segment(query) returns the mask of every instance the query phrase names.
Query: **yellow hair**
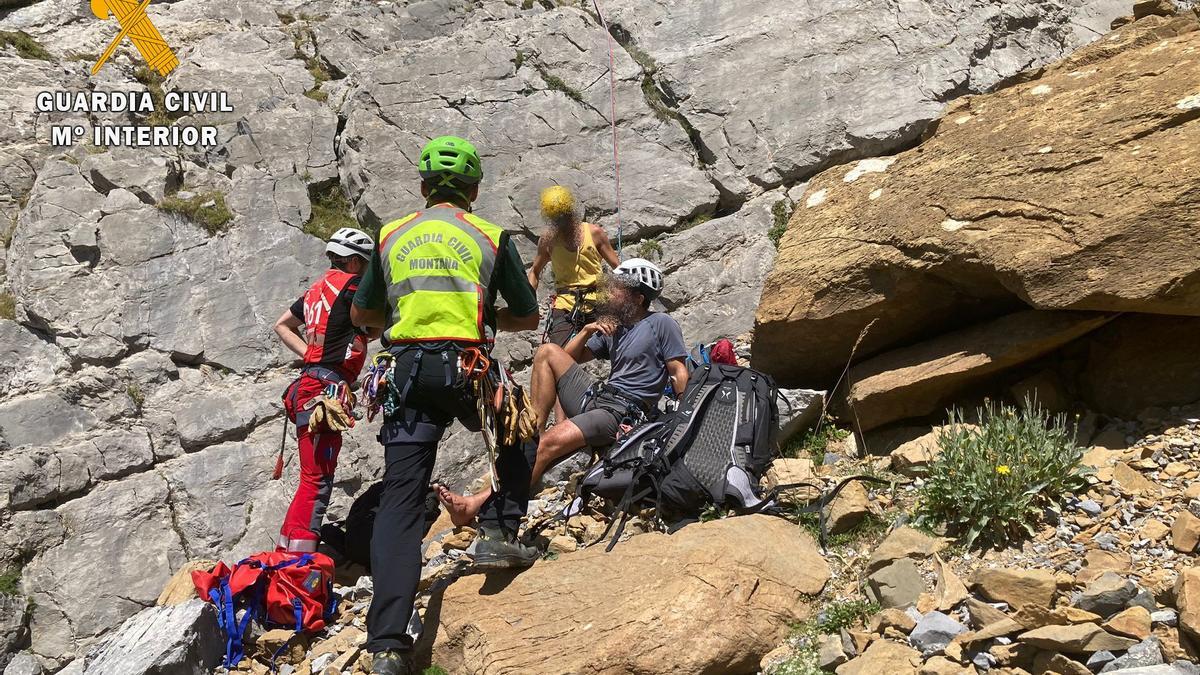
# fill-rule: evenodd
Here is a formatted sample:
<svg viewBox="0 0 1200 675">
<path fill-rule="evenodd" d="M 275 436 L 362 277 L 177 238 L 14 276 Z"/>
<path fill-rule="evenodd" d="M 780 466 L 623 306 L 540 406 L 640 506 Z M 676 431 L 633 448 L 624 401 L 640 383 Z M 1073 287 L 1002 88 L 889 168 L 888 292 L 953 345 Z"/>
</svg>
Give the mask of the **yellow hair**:
<svg viewBox="0 0 1200 675">
<path fill-rule="evenodd" d="M 546 188 L 541 195 L 541 211 L 546 218 L 553 219 L 572 213 L 575 207 L 575 200 L 570 190 L 565 187 L 556 185 Z"/>
</svg>

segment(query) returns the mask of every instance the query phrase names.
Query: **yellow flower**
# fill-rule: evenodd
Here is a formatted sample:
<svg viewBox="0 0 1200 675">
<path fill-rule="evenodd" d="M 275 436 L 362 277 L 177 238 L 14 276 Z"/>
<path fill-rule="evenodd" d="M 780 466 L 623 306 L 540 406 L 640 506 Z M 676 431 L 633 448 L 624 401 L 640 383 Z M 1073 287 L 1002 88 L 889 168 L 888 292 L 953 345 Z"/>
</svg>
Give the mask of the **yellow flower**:
<svg viewBox="0 0 1200 675">
<path fill-rule="evenodd" d="M 1006 465 L 1000 465 L 996 467 L 996 473 L 1000 475 L 1006 475 L 1010 474 L 1010 467 Z"/>
</svg>

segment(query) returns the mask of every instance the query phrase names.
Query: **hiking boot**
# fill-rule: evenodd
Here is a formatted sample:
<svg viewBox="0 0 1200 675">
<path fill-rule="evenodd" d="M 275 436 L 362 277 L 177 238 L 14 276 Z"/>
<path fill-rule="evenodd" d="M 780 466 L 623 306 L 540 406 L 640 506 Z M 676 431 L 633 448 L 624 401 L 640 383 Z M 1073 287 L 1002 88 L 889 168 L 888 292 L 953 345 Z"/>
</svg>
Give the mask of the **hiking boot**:
<svg viewBox="0 0 1200 675">
<path fill-rule="evenodd" d="M 411 675 L 417 672 L 413 667 L 411 653 L 394 650 L 387 650 L 373 654 L 371 675 Z"/>
<path fill-rule="evenodd" d="M 501 529 L 484 526 L 480 530 L 471 552 L 475 567 L 485 569 L 504 569 L 529 567 L 541 557 L 540 551 L 535 547 L 524 544 L 517 540 L 516 536 Z"/>
</svg>

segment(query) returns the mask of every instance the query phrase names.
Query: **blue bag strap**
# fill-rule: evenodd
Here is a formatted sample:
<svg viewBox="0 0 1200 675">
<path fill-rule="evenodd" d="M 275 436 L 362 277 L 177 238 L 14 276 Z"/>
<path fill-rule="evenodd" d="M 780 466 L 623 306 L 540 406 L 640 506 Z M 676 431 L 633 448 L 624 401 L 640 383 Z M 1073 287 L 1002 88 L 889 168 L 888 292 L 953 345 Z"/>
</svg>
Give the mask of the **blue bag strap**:
<svg viewBox="0 0 1200 675">
<path fill-rule="evenodd" d="M 327 597 L 329 598 L 327 606 L 323 614 L 323 618 L 325 618 L 327 623 L 335 614 L 340 603 L 341 598 L 334 590 L 333 580 L 331 578 L 327 583 Z"/>
<path fill-rule="evenodd" d="M 232 594 L 227 577 L 221 580 L 220 584 L 217 588 L 210 590 L 209 598 L 218 608 L 218 624 L 224 631 L 226 635 L 226 645 L 224 661 L 224 665 L 227 669 L 236 667 L 243 657 L 243 635 L 252 614 L 250 610 L 246 611 L 240 624 L 236 618 L 236 611 Z"/>
<path fill-rule="evenodd" d="M 299 598 L 293 598 L 291 602 L 294 611 L 295 623 L 294 631 L 297 633 L 303 632 L 303 604 Z"/>
</svg>

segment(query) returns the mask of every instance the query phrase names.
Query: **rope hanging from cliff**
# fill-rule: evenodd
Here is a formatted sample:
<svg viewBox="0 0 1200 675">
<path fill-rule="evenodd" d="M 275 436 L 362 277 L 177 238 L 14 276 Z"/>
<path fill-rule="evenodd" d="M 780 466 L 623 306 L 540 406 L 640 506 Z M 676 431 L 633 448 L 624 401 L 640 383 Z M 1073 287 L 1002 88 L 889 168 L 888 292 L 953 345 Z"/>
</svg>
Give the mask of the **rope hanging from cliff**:
<svg viewBox="0 0 1200 675">
<path fill-rule="evenodd" d="M 623 228 L 621 216 L 620 161 L 616 122 L 616 103 L 614 41 L 610 30 L 599 4 L 599 0 L 593 0 L 593 5 L 608 42 L 610 93 L 610 124 L 612 137 L 615 183 L 616 209 L 616 216 L 618 231 L 617 251 L 619 256 L 622 249 L 623 241 Z"/>
</svg>

